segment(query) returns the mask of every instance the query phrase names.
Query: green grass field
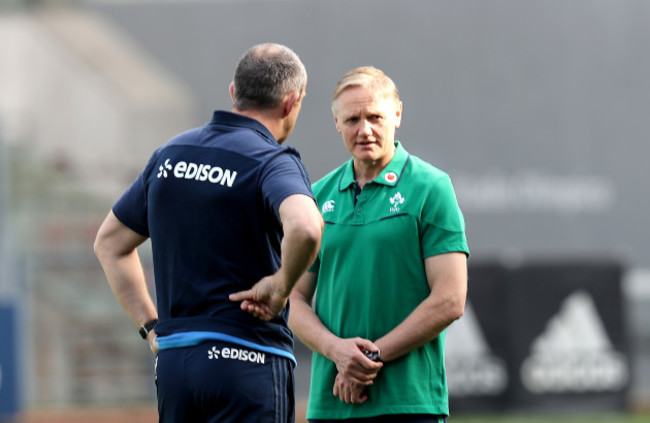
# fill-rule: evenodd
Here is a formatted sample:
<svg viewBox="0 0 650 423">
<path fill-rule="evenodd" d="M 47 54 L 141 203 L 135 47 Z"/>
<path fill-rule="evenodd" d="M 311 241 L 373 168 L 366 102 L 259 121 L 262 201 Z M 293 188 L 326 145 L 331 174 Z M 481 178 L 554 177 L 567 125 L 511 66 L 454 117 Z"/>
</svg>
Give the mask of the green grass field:
<svg viewBox="0 0 650 423">
<path fill-rule="evenodd" d="M 491 414 L 489 415 L 471 415 L 453 416 L 447 421 L 450 423 L 650 423 L 650 414 L 612 414 L 590 415 L 581 415 L 573 414 L 569 415 L 557 414 L 540 415 L 520 414 L 498 415 Z M 302 421 L 301 423 L 306 423 L 306 421 Z"/>
<path fill-rule="evenodd" d="M 519 415 L 513 414 L 504 416 L 500 415 L 476 416 L 459 416 L 450 418 L 448 423 L 545 423 L 549 422 L 562 423 L 650 423 L 650 415 L 614 414 L 590 415 L 580 415 L 576 414 L 566 415 L 557 415 L 553 414 L 543 415 Z"/>
</svg>

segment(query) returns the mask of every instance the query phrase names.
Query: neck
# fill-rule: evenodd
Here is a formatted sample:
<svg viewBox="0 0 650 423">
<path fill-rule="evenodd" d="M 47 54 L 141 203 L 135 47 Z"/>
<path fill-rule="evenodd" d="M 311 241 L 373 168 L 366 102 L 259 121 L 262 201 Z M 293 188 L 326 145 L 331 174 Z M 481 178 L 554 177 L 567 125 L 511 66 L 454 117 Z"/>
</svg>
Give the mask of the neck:
<svg viewBox="0 0 650 423">
<path fill-rule="evenodd" d="M 275 115 L 275 111 L 271 110 L 267 111 L 249 110 L 239 110 L 233 107 L 232 112 L 243 115 L 258 121 L 268 129 L 280 145 L 286 137 L 284 135 L 284 131 L 281 119 L 278 119 Z"/>
<path fill-rule="evenodd" d="M 361 188 L 367 183 L 375 179 L 391 161 L 394 156 L 395 149 L 394 147 L 392 154 L 379 160 L 367 161 L 353 159 L 354 176 L 355 180 Z"/>
<path fill-rule="evenodd" d="M 361 189 L 368 182 L 374 180 L 385 167 L 387 165 L 380 163 L 375 163 L 377 162 L 369 163 L 367 162 L 354 160 L 353 162 L 354 176 L 355 180 Z"/>
</svg>

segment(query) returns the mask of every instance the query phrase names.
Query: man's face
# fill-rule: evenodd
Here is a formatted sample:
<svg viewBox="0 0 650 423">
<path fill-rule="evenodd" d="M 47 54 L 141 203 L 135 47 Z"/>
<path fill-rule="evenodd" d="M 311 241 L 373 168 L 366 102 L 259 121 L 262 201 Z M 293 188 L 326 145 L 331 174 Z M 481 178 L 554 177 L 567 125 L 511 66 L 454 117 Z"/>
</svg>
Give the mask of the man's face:
<svg viewBox="0 0 650 423">
<path fill-rule="evenodd" d="M 350 87 L 341 93 L 335 103 L 334 117 L 337 130 L 341 133 L 346 147 L 356 162 L 362 162 L 367 165 L 384 167 L 393 158 L 395 133 L 401 121 L 402 104 L 394 99 L 391 95 L 382 92 L 376 93 L 369 88 L 361 87 Z"/>
</svg>

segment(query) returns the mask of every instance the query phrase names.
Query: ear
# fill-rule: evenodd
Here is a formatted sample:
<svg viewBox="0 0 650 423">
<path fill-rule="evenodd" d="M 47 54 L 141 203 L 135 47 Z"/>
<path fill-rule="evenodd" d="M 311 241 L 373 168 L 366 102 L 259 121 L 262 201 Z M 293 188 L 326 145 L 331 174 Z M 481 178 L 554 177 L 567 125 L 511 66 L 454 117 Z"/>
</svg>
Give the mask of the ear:
<svg viewBox="0 0 650 423">
<path fill-rule="evenodd" d="M 288 116 L 291 112 L 299 99 L 300 95 L 299 93 L 294 91 L 290 93 L 285 96 L 284 107 L 284 117 Z"/>
<path fill-rule="evenodd" d="M 230 83 L 229 88 L 229 92 L 232 100 L 234 103 L 234 81 Z"/>
<path fill-rule="evenodd" d="M 401 124 L 401 120 L 403 107 L 403 103 L 400 101 L 396 109 L 396 114 L 395 127 L 398 128 L 399 128 Z"/>
</svg>

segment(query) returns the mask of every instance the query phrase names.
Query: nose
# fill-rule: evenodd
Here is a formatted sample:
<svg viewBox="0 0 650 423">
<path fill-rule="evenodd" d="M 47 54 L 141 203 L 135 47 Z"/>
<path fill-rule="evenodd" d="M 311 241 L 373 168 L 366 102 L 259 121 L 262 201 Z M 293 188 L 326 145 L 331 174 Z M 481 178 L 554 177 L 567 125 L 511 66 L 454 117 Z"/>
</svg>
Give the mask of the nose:
<svg viewBox="0 0 650 423">
<path fill-rule="evenodd" d="M 365 135 L 370 135 L 372 134 L 372 130 L 370 122 L 367 120 L 362 120 L 360 126 L 359 133 Z"/>
</svg>

